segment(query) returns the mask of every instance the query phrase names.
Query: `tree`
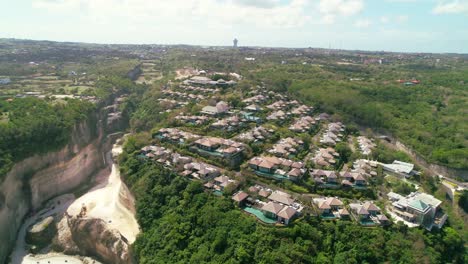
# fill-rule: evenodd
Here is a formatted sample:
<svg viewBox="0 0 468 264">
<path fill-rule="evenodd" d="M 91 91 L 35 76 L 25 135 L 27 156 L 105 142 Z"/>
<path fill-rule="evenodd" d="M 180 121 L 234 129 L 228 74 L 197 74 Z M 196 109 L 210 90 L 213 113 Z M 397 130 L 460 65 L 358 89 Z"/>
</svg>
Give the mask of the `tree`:
<svg viewBox="0 0 468 264">
<path fill-rule="evenodd" d="M 340 155 L 340 159 L 345 163 L 347 163 L 349 160 L 350 155 L 351 157 L 352 151 L 347 144 L 348 143 L 342 142 L 341 142 L 336 145 L 335 149 Z"/>
<path fill-rule="evenodd" d="M 468 213 L 468 190 L 464 190 L 460 196 L 458 201 L 458 205 L 467 213 Z"/>
</svg>

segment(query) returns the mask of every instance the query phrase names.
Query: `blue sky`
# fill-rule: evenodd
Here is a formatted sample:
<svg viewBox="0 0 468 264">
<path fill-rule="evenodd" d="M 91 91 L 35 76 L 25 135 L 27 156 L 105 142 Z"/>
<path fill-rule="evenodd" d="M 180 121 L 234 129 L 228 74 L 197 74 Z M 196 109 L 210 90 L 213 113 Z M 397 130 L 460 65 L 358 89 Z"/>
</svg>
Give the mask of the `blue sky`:
<svg viewBox="0 0 468 264">
<path fill-rule="evenodd" d="M 240 45 L 286 47 L 314 47 L 415 52 L 449 52 L 468 53 L 468 0 L 292 0 L 18 0 L 10 1 L 2 0 L 0 7 L 2 14 L 0 18 L 0 37 L 102 43 L 231 45 L 233 37 L 238 37 Z"/>
</svg>

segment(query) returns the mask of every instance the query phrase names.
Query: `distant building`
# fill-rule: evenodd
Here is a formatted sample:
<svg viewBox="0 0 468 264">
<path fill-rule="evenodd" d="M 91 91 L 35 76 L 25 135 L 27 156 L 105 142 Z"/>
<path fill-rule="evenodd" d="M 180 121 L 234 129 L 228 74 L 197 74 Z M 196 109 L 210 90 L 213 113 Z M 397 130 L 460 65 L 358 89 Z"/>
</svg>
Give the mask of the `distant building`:
<svg viewBox="0 0 468 264">
<path fill-rule="evenodd" d="M 236 48 L 238 47 L 238 41 L 236 37 L 233 41 L 233 47 Z"/>
<path fill-rule="evenodd" d="M 8 84 L 12 81 L 8 78 L 3 78 L 5 79 L 0 79 L 0 84 L 5 85 L 3 84 Z"/>
<path fill-rule="evenodd" d="M 418 174 L 418 172 L 414 170 L 414 164 L 404 162 L 396 160 L 391 164 L 382 164 L 384 170 L 388 172 L 397 176 L 402 176 L 406 178 L 408 178 L 413 175 Z"/>
</svg>

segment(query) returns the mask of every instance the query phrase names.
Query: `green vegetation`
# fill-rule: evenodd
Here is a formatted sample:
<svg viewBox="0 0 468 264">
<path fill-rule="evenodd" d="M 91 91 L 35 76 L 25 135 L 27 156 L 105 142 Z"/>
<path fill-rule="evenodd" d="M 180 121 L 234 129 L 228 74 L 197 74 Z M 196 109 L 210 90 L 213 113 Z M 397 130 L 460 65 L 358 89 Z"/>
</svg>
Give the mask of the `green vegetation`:
<svg viewBox="0 0 468 264">
<path fill-rule="evenodd" d="M 417 229 L 410 229 L 400 224 L 387 228 L 363 228 L 352 222 L 341 221 L 335 222 L 320 221 L 316 217 L 307 215 L 289 227 L 281 228 L 266 226 L 235 207 L 229 198 L 220 197 L 204 192 L 202 183 L 187 180 L 159 166 L 149 163 L 141 163 L 134 154 L 124 153 L 121 158 L 121 168 L 127 182 L 136 196 L 137 204 L 137 217 L 143 232 L 133 244 L 138 263 L 327 263 L 463 263 L 466 259 L 462 238 L 454 229 L 447 227 L 439 232 L 435 231 L 430 233 Z M 133 145 L 126 150 L 135 149 Z"/>
<path fill-rule="evenodd" d="M 464 107 L 467 103 L 467 91 L 466 86 L 468 82 L 467 65 L 459 68 L 424 70 L 410 70 L 400 66 L 353 66 L 341 67 L 337 66 L 321 67 L 294 64 L 277 66 L 265 68 L 248 77 L 265 82 L 268 86 L 280 91 L 287 91 L 327 112 L 338 114 L 347 122 L 353 122 L 379 130 L 391 133 L 429 160 L 455 168 L 468 168 L 468 145 L 464 131 L 468 131 Z M 423 80 L 421 85 L 414 86 L 403 86 L 394 80 L 409 76 L 416 76 Z M 367 71 L 374 79 L 356 82 L 347 80 L 349 77 L 359 75 L 361 71 Z"/>
<path fill-rule="evenodd" d="M 459 207 L 463 209 L 465 213 L 468 213 L 468 191 L 466 190 L 464 190 L 460 196 L 458 202 Z"/>
<path fill-rule="evenodd" d="M 68 141 L 73 126 L 78 122 L 87 118 L 89 114 L 95 107 L 90 103 L 72 99 L 66 100 L 64 104 L 58 103 L 52 104 L 45 100 L 34 98 L 25 98 L 23 99 L 16 99 L 10 102 L 4 101 L 0 101 L 0 112 L 8 112 L 9 121 L 0 123 L 0 176 L 3 176 L 10 168 L 13 163 L 17 161 L 35 154 L 48 152 L 47 151 L 54 150 L 63 145 Z"/>
</svg>

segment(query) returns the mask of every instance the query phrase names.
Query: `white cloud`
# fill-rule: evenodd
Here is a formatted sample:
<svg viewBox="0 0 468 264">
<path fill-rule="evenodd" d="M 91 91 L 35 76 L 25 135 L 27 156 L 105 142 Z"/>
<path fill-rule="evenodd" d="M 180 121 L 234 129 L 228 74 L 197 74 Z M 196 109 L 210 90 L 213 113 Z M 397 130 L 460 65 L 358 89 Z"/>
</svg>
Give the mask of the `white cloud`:
<svg viewBox="0 0 468 264">
<path fill-rule="evenodd" d="M 359 13 L 363 10 L 364 6 L 364 0 L 320 0 L 318 5 L 318 9 L 322 16 L 322 22 L 326 24 L 333 24 L 337 17 L 347 17 L 355 15 Z"/>
<path fill-rule="evenodd" d="M 156 0 L 149 1 L 145 0 L 33 0 L 33 7 L 56 12 L 73 12 L 80 11 L 80 15 L 87 19 L 91 19 L 100 23 L 112 24 L 117 19 L 127 19 L 129 23 L 154 24 L 169 27 L 176 25 L 181 26 L 185 25 L 192 26 L 196 24 L 212 27 L 220 27 L 249 24 L 262 28 L 287 28 L 303 26 L 310 18 L 305 12 L 308 0 L 293 0 L 283 3 L 278 0 L 256 0 L 252 1 L 242 0 Z"/>
<path fill-rule="evenodd" d="M 356 21 L 354 25 L 359 28 L 368 28 L 372 24 L 371 20 L 367 19 L 360 19 Z"/>
<path fill-rule="evenodd" d="M 409 16 L 408 15 L 404 15 L 392 16 L 384 15 L 379 18 L 380 23 L 385 24 L 393 23 L 394 24 L 403 24 L 409 21 Z"/>
<path fill-rule="evenodd" d="M 457 0 L 453 1 L 439 1 L 439 3 L 434 7 L 433 12 L 435 14 L 455 14 L 464 13 L 468 14 L 468 0 Z"/>
<path fill-rule="evenodd" d="M 395 20 L 396 20 L 397 23 L 405 23 L 409 20 L 409 16 L 405 15 L 400 15 L 398 16 L 397 16 Z"/>
<path fill-rule="evenodd" d="M 282 3 L 278 0 L 231 0 L 233 3 L 246 6 L 249 6 L 261 8 L 272 8 L 277 6 L 281 4 Z"/>
<path fill-rule="evenodd" d="M 381 16 L 380 18 L 380 22 L 384 24 L 389 23 L 390 20 L 388 16 Z"/>
</svg>

